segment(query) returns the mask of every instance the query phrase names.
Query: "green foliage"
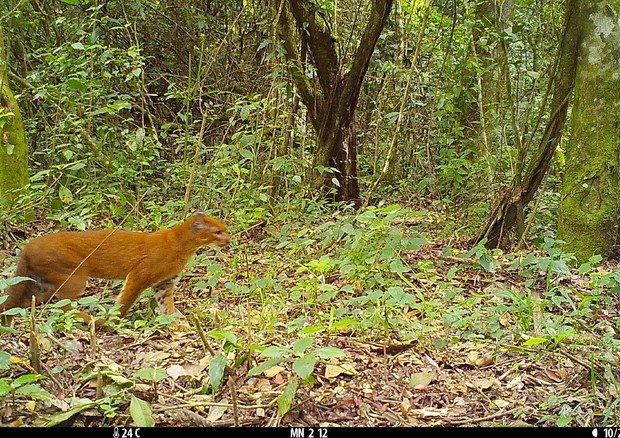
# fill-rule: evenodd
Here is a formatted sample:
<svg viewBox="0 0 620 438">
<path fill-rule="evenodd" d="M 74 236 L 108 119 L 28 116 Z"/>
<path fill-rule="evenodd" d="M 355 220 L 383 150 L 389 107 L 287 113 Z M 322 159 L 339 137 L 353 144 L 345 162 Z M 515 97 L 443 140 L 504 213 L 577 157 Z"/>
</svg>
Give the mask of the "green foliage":
<svg viewBox="0 0 620 438">
<path fill-rule="evenodd" d="M 1 5 L 0 15 L 9 21 L 13 76 L 31 148 L 29 189 L 0 223 L 0 230 L 13 232 L 13 222 L 29 210 L 37 220 L 28 235 L 59 229 L 123 228 L 156 230 L 179 223 L 184 212 L 200 207 L 225 220 L 234 234 L 231 250 L 221 255 L 200 254 L 189 264 L 185 305 L 208 329 L 206 339 L 217 347 L 201 379 L 191 379 L 185 394 L 227 398 L 226 373 L 231 369 L 246 376 L 255 379 L 278 364 L 286 381 L 276 389 L 279 418 L 294 406 L 296 397 L 322 383 L 322 366 L 345 359 L 344 350 L 332 346 L 339 337 L 389 348 L 416 344 L 427 354 L 472 344 L 519 352 L 534 361 L 540 356 L 585 347 L 592 352 L 591 395 L 606 422 L 616 419 L 617 403 L 598 398 L 603 388 L 616 388 L 619 320 L 606 312 L 617 304 L 620 275 L 595 256 L 579 267 L 554 236 L 561 159 L 529 214 L 523 251 L 486 250 L 482 242 L 472 247 L 465 243 L 483 221 L 496 198 L 525 165 L 542 133 L 537 109 L 543 105 L 560 27 L 562 2 L 517 2 L 509 23 L 500 33 L 480 16 L 481 2 L 402 1 L 378 43 L 361 93 L 355 121 L 361 189 L 368 206 L 357 210 L 327 201 L 323 193 L 310 185 L 317 139 L 291 80 L 285 47 L 273 33 L 267 2 L 209 2 L 209 11 L 191 2 L 63 2 Z M 77 396 L 54 402 L 61 409 L 45 423 L 54 426 L 78 416 L 91 417 L 98 413 L 104 426 L 127 420 L 140 427 L 152 426 L 157 397 L 173 379 L 164 368 L 150 364 L 128 370 L 114 364 L 88 362 L 75 376 L 65 372 L 59 381 L 75 385 Z M 63 301 L 38 307 L 35 320 L 41 338 L 61 339 L 61 349 L 43 352 L 51 360 L 80 352 L 64 338 L 87 328 L 75 315 L 78 309 L 108 320 L 117 312 L 111 296 L 82 298 L 65 312 Z M 151 291 L 146 292 L 125 319 L 108 322 L 109 328 L 141 345 L 165 335 L 175 316 L 155 314 Z M 324 0 L 316 2 L 343 58 L 355 48 L 365 6 Z M 17 373 L 8 352 L 0 351 L 1 388 L 6 403 L 52 403 L 44 394 L 51 379 Z M 552 397 L 540 403 L 548 415 L 534 420 L 559 426 L 579 424 L 580 413 L 572 398 Z M 0 332 L 27 335 L 22 319 Z M 27 278 L 2 278 L 0 290 Z M 13 309 L 5 313 L 31 318 L 30 309 Z M 484 107 L 487 90 L 499 99 Z M 10 119 L 10 113 L 1 113 L 0 126 Z M 118 292 L 120 282 L 106 286 Z"/>
</svg>

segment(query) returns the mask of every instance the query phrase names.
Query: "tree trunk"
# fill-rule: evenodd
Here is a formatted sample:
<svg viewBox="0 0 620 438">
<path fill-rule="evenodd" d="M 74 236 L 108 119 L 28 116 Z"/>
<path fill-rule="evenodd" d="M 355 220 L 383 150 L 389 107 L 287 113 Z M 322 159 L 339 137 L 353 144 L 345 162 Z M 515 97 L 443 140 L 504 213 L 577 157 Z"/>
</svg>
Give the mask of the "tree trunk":
<svg viewBox="0 0 620 438">
<path fill-rule="evenodd" d="M 364 78 L 380 34 L 386 23 L 394 0 L 373 0 L 370 16 L 350 63 L 346 62 L 337 53 L 334 38 L 313 3 L 306 0 L 273 0 L 275 22 L 286 49 L 286 55 L 292 66 L 292 76 L 302 101 L 308 110 L 311 122 L 317 134 L 317 148 L 314 165 L 317 171 L 313 177 L 314 188 L 330 191 L 336 190 L 335 201 L 349 201 L 359 205 L 360 201 L 357 173 L 357 141 L 354 126 L 354 116 Z M 317 74 L 309 76 L 307 67 L 310 63 Z M 335 168 L 335 175 L 325 172 L 325 168 Z M 303 47 L 308 59 L 304 59 L 298 46 Z M 351 66 L 345 73 L 345 64 Z M 294 29 L 291 19 L 296 24 Z"/>
<path fill-rule="evenodd" d="M 620 101 L 620 59 L 617 54 L 620 49 L 620 0 L 602 2 L 590 0 L 585 2 L 581 14 L 581 27 L 583 31 L 583 40 L 579 52 L 575 88 L 575 101 L 572 113 L 572 136 L 566 147 L 566 164 L 563 182 L 558 235 L 566 244 L 566 250 L 575 254 L 579 261 L 584 261 L 596 254 L 607 255 L 618 242 L 620 215 Z"/>
<path fill-rule="evenodd" d="M 523 216 L 523 211 L 532 200 L 551 164 L 551 160 L 560 141 L 564 126 L 575 79 L 575 72 L 577 60 L 577 53 L 581 36 L 580 16 L 578 8 L 580 0 L 568 0 L 566 4 L 566 15 L 563 35 L 558 55 L 558 65 L 553 81 L 553 94 L 550 111 L 551 113 L 537 151 L 532 158 L 524 175 L 518 174 L 512 182 L 497 205 L 491 212 L 487 221 L 481 229 L 476 241 L 487 239 L 485 246 L 489 248 L 494 248 L 502 244 L 509 232 L 519 223 L 518 219 Z"/>
<path fill-rule="evenodd" d="M 27 152 L 23 121 L 16 101 L 9 87 L 8 78 L 8 57 L 4 42 L 2 28 L 0 22 L 0 211 L 6 211 L 11 208 L 21 189 L 28 183 Z"/>
<path fill-rule="evenodd" d="M 486 157 L 493 154 L 494 133 L 500 106 L 505 93 L 502 89 L 502 64 L 507 62 L 506 57 L 501 49 L 496 37 L 507 27 L 514 10 L 514 0 L 486 0 L 476 2 L 475 9 L 476 26 L 472 29 L 472 40 L 476 59 L 482 72 L 478 78 L 463 78 L 471 84 L 474 80 L 478 80 L 479 89 L 477 109 L 472 106 L 463 113 L 463 126 L 473 130 L 476 140 L 476 150 L 479 157 Z M 504 78 L 505 82 L 509 78 Z"/>
</svg>

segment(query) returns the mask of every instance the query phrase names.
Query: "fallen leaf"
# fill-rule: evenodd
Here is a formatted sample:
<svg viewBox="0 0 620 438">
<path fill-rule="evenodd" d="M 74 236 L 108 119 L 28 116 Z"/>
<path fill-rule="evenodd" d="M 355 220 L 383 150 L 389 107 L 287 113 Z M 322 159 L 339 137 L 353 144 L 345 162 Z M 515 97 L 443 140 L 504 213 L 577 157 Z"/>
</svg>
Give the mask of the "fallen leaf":
<svg viewBox="0 0 620 438">
<path fill-rule="evenodd" d="M 500 408 L 504 408 L 510 405 L 510 402 L 507 401 L 502 399 L 495 399 L 497 400 L 493 400 L 492 403 L 495 407 Z"/>
<path fill-rule="evenodd" d="M 274 377 L 283 371 L 284 371 L 284 368 L 278 365 L 274 365 L 268 369 L 263 372 L 264 375 L 269 378 L 273 378 Z"/>
<path fill-rule="evenodd" d="M 266 379 L 258 379 L 257 383 L 256 381 L 255 389 L 261 392 L 268 392 L 272 390 L 272 386 L 270 380 Z"/>
<path fill-rule="evenodd" d="M 220 419 L 226 412 L 228 408 L 226 406 L 216 405 L 212 405 L 209 410 L 208 416 L 207 417 L 207 421 L 211 422 L 212 423 Z M 225 398 L 221 402 L 221 404 L 225 404 L 228 402 Z"/>
<path fill-rule="evenodd" d="M 146 354 L 143 359 L 143 363 L 144 362 L 148 364 L 159 365 L 166 359 L 169 358 L 171 354 L 163 351 L 151 351 Z"/>
<path fill-rule="evenodd" d="M 407 416 L 412 405 L 410 401 L 406 398 L 401 402 L 399 407 L 400 407 L 401 412 L 404 417 L 408 417 Z"/>
<path fill-rule="evenodd" d="M 466 362 L 467 363 L 471 365 L 474 365 L 475 361 L 477 361 L 479 358 L 479 352 L 474 350 L 469 352 L 467 357 Z"/>
<path fill-rule="evenodd" d="M 486 355 L 484 356 L 479 358 L 473 362 L 473 366 L 474 365 L 478 368 L 480 368 L 492 365 L 494 363 L 494 359 L 490 356 Z"/>
<path fill-rule="evenodd" d="M 334 365 L 328 364 L 326 366 L 324 376 L 327 378 L 335 378 L 341 374 L 356 375 L 357 373 L 353 364 L 344 364 Z"/>
<path fill-rule="evenodd" d="M 172 365 L 166 369 L 166 371 L 170 377 L 171 377 L 175 380 L 182 376 L 190 375 L 186 369 L 182 366 L 177 364 L 173 365 Z"/>
<path fill-rule="evenodd" d="M 482 377 L 480 378 L 471 378 L 472 382 L 477 388 L 482 390 L 487 389 L 493 386 L 497 383 L 497 379 L 491 378 Z"/>
<path fill-rule="evenodd" d="M 564 379 L 557 373 L 551 370 L 546 370 L 546 375 L 552 380 L 557 383 L 561 383 Z"/>
<path fill-rule="evenodd" d="M 439 409 L 435 408 L 423 408 L 421 409 L 414 409 L 409 411 L 409 415 L 414 415 L 420 417 L 429 417 L 448 416 L 448 409 L 446 408 Z"/>
<path fill-rule="evenodd" d="M 283 377 L 282 378 L 282 374 L 279 373 L 274 376 L 274 383 L 278 385 L 281 385 L 285 383 L 285 381 Z"/>
<path fill-rule="evenodd" d="M 412 375 L 409 381 L 409 385 L 416 389 L 423 389 L 427 387 L 435 378 L 435 374 L 430 372 L 419 372 L 421 373 L 416 373 Z"/>
<path fill-rule="evenodd" d="M 150 392 L 153 388 L 153 386 L 148 384 L 140 383 L 136 383 L 132 389 L 138 392 L 142 392 L 145 393 Z"/>
</svg>

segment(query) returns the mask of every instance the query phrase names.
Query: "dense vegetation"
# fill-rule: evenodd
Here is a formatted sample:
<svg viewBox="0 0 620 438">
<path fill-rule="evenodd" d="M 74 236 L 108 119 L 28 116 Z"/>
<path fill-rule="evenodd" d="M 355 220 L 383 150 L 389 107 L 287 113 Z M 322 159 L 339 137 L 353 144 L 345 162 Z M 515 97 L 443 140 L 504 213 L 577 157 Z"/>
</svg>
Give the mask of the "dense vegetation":
<svg viewBox="0 0 620 438">
<path fill-rule="evenodd" d="M 28 149 L 29 184 L 3 201 L 0 225 L 2 247 L 0 290 L 9 286 L 19 248 L 33 236 L 61 229 L 122 228 L 151 231 L 177 224 L 197 208 L 226 222 L 234 237 L 228 250 L 198 253 L 178 287 L 179 307 L 195 326 L 183 336 L 169 330 L 170 317 L 155 314 L 148 291 L 124 320 L 95 334 L 55 303 L 21 313 L 11 328 L 0 326 L 0 425 L 329 425 L 378 426 L 489 424 L 582 426 L 618 425 L 618 300 L 620 272 L 612 253 L 574 256 L 556 236 L 568 129 L 549 163 L 549 170 L 511 231 L 489 249 L 482 229 L 507 189 L 525 178 L 549 132 L 543 127 L 559 113 L 551 106 L 566 13 L 572 2 L 538 1 L 283 1 L 11 0 L 0 4 L 0 19 L 9 61 L 8 80 L 21 110 Z M 346 101 L 342 154 L 325 159 L 315 101 L 328 108 L 331 85 L 346 84 L 354 73 L 361 76 L 359 94 Z M 95 282 L 77 306 L 99 316 L 109 312 L 121 282 Z M 377 4 L 392 7 L 367 64 L 355 67 L 359 47 Z M 316 30 L 308 25 L 305 39 L 294 24 L 296 4 L 314 5 Z M 319 37 L 326 37 L 332 64 L 319 62 Z M 346 166 L 355 155 L 355 169 Z"/>
</svg>

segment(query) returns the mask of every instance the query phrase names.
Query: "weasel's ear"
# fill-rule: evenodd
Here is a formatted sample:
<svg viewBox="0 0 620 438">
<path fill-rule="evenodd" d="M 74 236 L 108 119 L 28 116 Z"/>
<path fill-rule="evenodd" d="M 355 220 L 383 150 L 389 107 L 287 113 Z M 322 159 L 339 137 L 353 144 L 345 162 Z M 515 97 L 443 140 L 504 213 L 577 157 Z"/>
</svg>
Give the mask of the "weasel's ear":
<svg viewBox="0 0 620 438">
<path fill-rule="evenodd" d="M 197 212 L 191 224 L 192 230 L 197 231 L 206 230 L 210 232 L 214 232 L 217 231 L 217 227 L 212 223 L 210 222 L 209 217 L 204 212 L 200 211 L 201 212 Z"/>
<path fill-rule="evenodd" d="M 196 210 L 195 213 L 195 215 L 206 215 L 206 212 L 202 210 Z"/>
</svg>

